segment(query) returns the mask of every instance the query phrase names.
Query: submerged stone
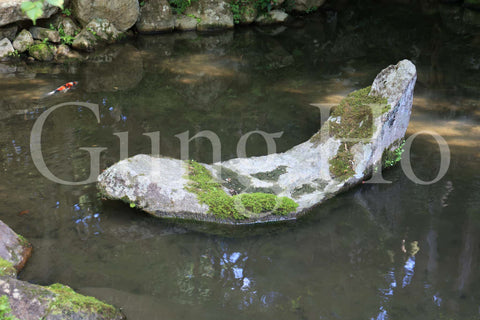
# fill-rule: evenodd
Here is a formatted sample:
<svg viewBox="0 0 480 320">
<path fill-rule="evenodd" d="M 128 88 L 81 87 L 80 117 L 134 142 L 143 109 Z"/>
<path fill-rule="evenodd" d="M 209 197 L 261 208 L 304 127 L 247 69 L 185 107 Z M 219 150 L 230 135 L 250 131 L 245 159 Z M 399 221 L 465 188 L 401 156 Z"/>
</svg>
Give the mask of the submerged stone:
<svg viewBox="0 0 480 320">
<path fill-rule="evenodd" d="M 394 150 L 404 137 L 410 118 L 416 74 L 415 66 L 409 60 L 404 60 L 379 72 L 371 87 L 352 93 L 334 110 L 324 126 L 309 140 L 283 153 L 270 154 L 266 156 L 234 159 L 209 165 L 177 160 L 140 155 L 121 161 L 104 171 L 98 178 L 98 187 L 107 198 L 120 199 L 155 216 L 236 224 L 243 224 L 294 219 L 306 210 L 330 198 L 334 195 L 362 181 L 374 168 L 382 166 L 382 156 L 385 150 Z M 349 130 L 342 128 L 342 120 Z"/>
</svg>

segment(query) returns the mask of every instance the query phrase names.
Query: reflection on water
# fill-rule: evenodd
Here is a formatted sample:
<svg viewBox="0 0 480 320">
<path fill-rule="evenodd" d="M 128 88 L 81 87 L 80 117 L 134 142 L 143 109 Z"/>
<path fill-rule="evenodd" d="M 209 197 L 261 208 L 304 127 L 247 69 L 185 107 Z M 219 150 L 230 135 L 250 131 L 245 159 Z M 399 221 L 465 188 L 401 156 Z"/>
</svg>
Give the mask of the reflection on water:
<svg viewBox="0 0 480 320">
<path fill-rule="evenodd" d="M 471 48 L 439 26 L 435 16 L 419 17 L 398 7 L 374 18 L 347 10 L 336 15 L 320 14 L 302 22 L 303 28 L 242 29 L 214 35 L 178 34 L 146 37 L 90 55 L 86 62 L 76 65 L 22 65 L 0 69 L 1 102 L 0 107 L 0 218 L 31 240 L 36 251 L 20 278 L 42 284 L 60 282 L 120 306 L 131 319 L 213 319 L 248 319 L 478 319 L 480 303 L 479 250 L 480 162 L 478 73 L 472 73 Z M 309 138 L 320 127 L 318 110 L 310 104 L 337 102 L 346 92 L 368 85 L 380 69 L 403 58 L 413 59 L 419 71 L 409 135 L 422 130 L 436 131 L 448 141 L 452 158 L 448 174 L 435 185 L 419 186 L 408 180 L 399 167 L 388 171 L 383 176 L 393 184 L 364 185 L 332 199 L 297 222 L 235 229 L 154 219 L 123 204 L 100 199 L 94 185 L 73 187 L 51 183 L 36 170 L 31 159 L 29 147 L 30 131 L 36 119 L 47 108 L 64 101 L 86 101 L 99 104 L 101 124 L 85 108 L 69 107 L 55 111 L 45 124 L 42 149 L 48 168 L 61 179 L 79 181 L 88 177 L 89 157 L 80 147 L 108 147 L 101 157 L 102 168 L 120 159 L 119 133 L 128 132 L 128 154 L 151 153 L 152 145 L 144 133 L 160 131 L 160 154 L 178 158 L 181 152 L 177 135 L 188 130 L 190 137 L 203 130 L 213 130 L 222 142 L 222 159 L 235 158 L 237 141 L 248 131 L 284 132 L 276 147 L 282 152 Z M 411 159 L 415 174 L 422 180 L 432 180 L 438 172 L 439 154 L 434 138 L 420 135 L 413 144 Z M 211 147 L 206 139 L 190 143 L 190 157 L 206 162 L 211 161 Z M 79 80 L 78 88 L 65 94 L 43 99 L 41 95 L 68 81 Z M 254 135 L 248 140 L 248 155 L 266 154 L 265 141 Z"/>
</svg>

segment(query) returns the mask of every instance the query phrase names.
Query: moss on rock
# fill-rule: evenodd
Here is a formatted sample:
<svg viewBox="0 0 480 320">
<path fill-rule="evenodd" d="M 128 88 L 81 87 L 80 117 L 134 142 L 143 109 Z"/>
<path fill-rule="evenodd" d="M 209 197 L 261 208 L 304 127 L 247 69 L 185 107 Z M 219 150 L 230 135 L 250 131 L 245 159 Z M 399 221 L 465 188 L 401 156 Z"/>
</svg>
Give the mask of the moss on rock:
<svg viewBox="0 0 480 320">
<path fill-rule="evenodd" d="M 330 172 L 333 176 L 333 177 L 343 181 L 353 176 L 355 172 L 353 168 L 353 163 L 354 157 L 346 143 L 343 143 L 339 148 L 337 155 L 329 161 L 330 167 Z"/>
<path fill-rule="evenodd" d="M 17 272 L 12 263 L 2 258 L 0 258 L 0 276 L 11 276 L 15 277 L 17 273 Z"/>
<path fill-rule="evenodd" d="M 375 117 L 389 110 L 390 108 L 386 98 L 375 96 L 368 96 L 372 87 L 368 87 L 355 91 L 351 93 L 341 101 L 339 105 L 333 108 L 331 115 L 330 128 L 330 135 L 340 139 L 369 139 L 373 136 L 374 128 L 373 121 Z"/>
<path fill-rule="evenodd" d="M 45 288 L 56 294 L 55 300 L 51 303 L 49 312 L 52 314 L 62 314 L 65 312 L 73 312 L 78 313 L 89 312 L 103 316 L 106 318 L 114 318 L 118 315 L 118 311 L 112 306 L 100 301 L 96 298 L 82 295 L 75 292 L 74 290 L 67 286 L 59 284 L 54 284 Z"/>
<path fill-rule="evenodd" d="M 54 56 L 52 51 L 48 45 L 44 43 L 38 43 L 40 44 L 36 44 L 29 47 L 28 50 L 29 55 L 38 60 L 43 61 L 49 61 L 53 60 Z"/>
<path fill-rule="evenodd" d="M 259 214 L 264 214 L 285 215 L 295 211 L 298 206 L 296 202 L 289 198 L 285 197 L 279 197 L 273 194 L 262 193 L 258 192 L 254 193 L 246 193 L 233 196 L 228 195 L 223 189 L 221 184 L 214 180 L 210 172 L 202 165 L 194 161 L 188 161 L 188 178 L 190 182 L 186 190 L 196 194 L 200 202 L 209 206 L 209 213 L 215 215 L 220 218 L 232 218 L 237 220 L 252 217 Z"/>
</svg>

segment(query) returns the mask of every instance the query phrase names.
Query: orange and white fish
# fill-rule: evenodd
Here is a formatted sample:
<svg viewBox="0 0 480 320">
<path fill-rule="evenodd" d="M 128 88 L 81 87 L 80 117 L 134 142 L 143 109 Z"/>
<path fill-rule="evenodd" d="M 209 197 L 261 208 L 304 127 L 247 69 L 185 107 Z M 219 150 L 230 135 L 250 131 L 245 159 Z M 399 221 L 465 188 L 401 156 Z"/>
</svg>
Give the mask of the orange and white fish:
<svg viewBox="0 0 480 320">
<path fill-rule="evenodd" d="M 48 93 L 45 95 L 51 95 L 55 94 L 59 92 L 61 92 L 65 93 L 72 88 L 73 88 L 79 83 L 76 81 L 71 81 L 73 82 L 69 82 Z"/>
</svg>

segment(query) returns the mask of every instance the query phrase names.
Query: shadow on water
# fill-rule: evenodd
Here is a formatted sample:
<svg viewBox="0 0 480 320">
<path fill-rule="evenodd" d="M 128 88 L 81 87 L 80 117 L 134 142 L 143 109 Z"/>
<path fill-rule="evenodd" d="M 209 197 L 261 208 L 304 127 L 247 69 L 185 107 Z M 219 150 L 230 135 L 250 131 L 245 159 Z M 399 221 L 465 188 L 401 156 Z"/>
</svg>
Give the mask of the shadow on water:
<svg viewBox="0 0 480 320">
<path fill-rule="evenodd" d="M 478 319 L 480 298 L 479 255 L 479 120 L 478 72 L 472 55 L 479 49 L 472 40 L 467 47 L 436 15 L 420 16 L 398 5 L 395 10 L 364 8 L 347 9 L 336 14 L 323 11 L 290 27 L 248 28 L 212 35 L 189 33 L 142 37 L 89 55 L 85 62 L 65 65 L 20 64 L 0 67 L 1 102 L 0 107 L 0 218 L 32 242 L 36 251 L 19 277 L 40 284 L 61 282 L 123 308 L 130 319 L 190 319 L 194 318 L 223 319 L 269 318 L 284 319 Z M 129 154 L 150 153 L 152 145 L 144 133 L 160 131 L 160 154 L 177 158 L 181 155 L 177 135 L 188 130 L 191 137 L 202 130 L 213 130 L 222 142 L 222 160 L 236 157 L 236 146 L 241 135 L 254 130 L 283 133 L 276 146 L 280 153 L 309 138 L 319 127 L 319 112 L 311 103 L 336 102 L 349 91 L 368 85 L 381 68 L 406 57 L 414 61 L 419 72 L 409 136 L 424 129 L 437 132 L 447 140 L 451 153 L 451 165 L 445 177 L 429 187 L 412 183 L 399 167 L 389 170 L 383 176 L 393 184 L 362 185 L 322 204 L 295 222 L 237 228 L 207 224 L 155 219 L 120 202 L 102 201 L 93 185 L 69 186 L 52 183 L 40 174 L 32 162 L 29 148 L 30 130 L 42 112 L 59 102 L 82 101 L 99 104 L 100 124 L 86 108 L 68 107 L 57 111 L 45 122 L 42 150 L 49 169 L 61 179 L 79 181 L 88 177 L 90 158 L 80 147 L 108 147 L 101 157 L 102 169 L 119 160 L 119 138 L 113 133 L 128 132 Z M 411 158 L 415 174 L 424 181 L 434 179 L 439 169 L 438 147 L 432 137 L 423 134 L 414 141 Z M 189 145 L 192 159 L 211 162 L 211 147 L 207 140 L 196 140 Z M 74 91 L 46 99 L 41 96 L 64 82 L 78 80 L 80 84 Z M 265 141 L 254 135 L 248 141 L 248 156 L 266 154 Z"/>
</svg>

